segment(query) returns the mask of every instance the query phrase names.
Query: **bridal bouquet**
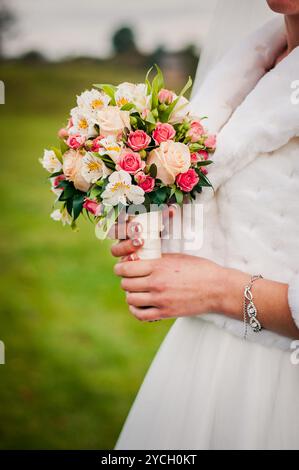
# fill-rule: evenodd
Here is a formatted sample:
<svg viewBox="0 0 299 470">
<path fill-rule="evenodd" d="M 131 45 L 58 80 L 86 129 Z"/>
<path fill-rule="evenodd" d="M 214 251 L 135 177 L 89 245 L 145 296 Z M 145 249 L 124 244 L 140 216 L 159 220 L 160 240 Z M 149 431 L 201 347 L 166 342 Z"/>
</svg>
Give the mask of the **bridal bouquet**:
<svg viewBox="0 0 299 470">
<path fill-rule="evenodd" d="M 194 199 L 204 186 L 212 186 L 207 177 L 206 166 L 212 163 L 208 156 L 215 150 L 216 139 L 214 135 L 209 135 L 205 129 L 200 118 L 192 114 L 189 101 L 183 95 L 193 83 L 190 78 L 179 95 L 165 88 L 163 75 L 157 66 L 155 75 L 150 82 L 151 69 L 146 76 L 145 83 L 134 84 L 125 82 L 117 86 L 106 84 L 94 85 L 92 89 L 84 91 L 77 99 L 77 106 L 71 110 L 67 126 L 59 131 L 60 146 L 47 148 L 41 161 L 44 168 L 48 171 L 52 189 L 56 196 L 55 204 L 61 206 L 52 212 L 51 217 L 75 228 L 78 216 L 85 213 L 96 225 L 96 235 L 100 238 L 105 238 L 111 228 L 124 210 L 132 214 L 141 213 L 135 217 L 141 218 L 142 224 L 150 234 L 148 244 L 141 249 L 140 257 L 159 257 L 159 233 L 161 229 L 161 207 L 175 202 L 181 205 L 185 198 Z M 150 247 L 151 239 L 156 238 L 154 253 Z"/>
</svg>

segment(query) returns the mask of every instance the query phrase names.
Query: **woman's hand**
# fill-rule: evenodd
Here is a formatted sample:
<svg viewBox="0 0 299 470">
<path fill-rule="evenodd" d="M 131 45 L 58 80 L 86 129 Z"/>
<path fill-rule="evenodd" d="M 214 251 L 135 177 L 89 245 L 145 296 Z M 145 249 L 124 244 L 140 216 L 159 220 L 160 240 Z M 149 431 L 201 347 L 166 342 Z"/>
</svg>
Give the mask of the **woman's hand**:
<svg viewBox="0 0 299 470">
<path fill-rule="evenodd" d="M 142 232 L 142 228 L 141 224 L 132 221 L 125 224 L 120 225 L 116 223 L 113 227 L 110 234 L 110 238 L 117 238 L 121 239 L 115 244 L 111 247 L 111 252 L 114 257 L 119 257 L 123 260 L 133 261 L 138 259 L 138 251 L 143 244 Z M 168 224 L 168 219 L 173 217 L 176 209 L 176 205 L 174 204 L 163 210 L 162 214 L 164 223 Z"/>
<path fill-rule="evenodd" d="M 121 261 L 115 265 L 115 273 L 122 277 L 121 286 L 126 292 L 126 299 L 132 314 L 140 320 L 154 320 L 182 316 L 189 316 L 211 311 L 219 311 L 225 276 L 225 269 L 215 263 L 203 258 L 180 254 L 165 254 L 161 258 L 153 260 Z M 121 242 L 122 250 L 133 252 L 135 248 L 131 240 Z"/>
</svg>

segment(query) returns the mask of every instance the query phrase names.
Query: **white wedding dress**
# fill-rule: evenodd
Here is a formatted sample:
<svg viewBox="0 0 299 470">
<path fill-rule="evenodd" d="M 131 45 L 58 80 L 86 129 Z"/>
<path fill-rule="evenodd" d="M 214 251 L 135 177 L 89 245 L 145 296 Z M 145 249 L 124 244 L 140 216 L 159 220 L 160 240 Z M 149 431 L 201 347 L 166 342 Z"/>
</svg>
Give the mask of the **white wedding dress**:
<svg viewBox="0 0 299 470">
<path fill-rule="evenodd" d="M 200 195 L 198 202 L 204 202 L 204 245 L 188 252 L 194 255 L 205 256 L 225 266 L 237 268 L 252 274 L 261 273 L 266 278 L 288 283 L 299 273 L 299 106 L 291 102 L 291 82 L 299 78 L 299 47 L 268 72 L 285 43 L 284 27 L 280 19 L 268 23 L 231 51 L 208 75 L 192 101 L 193 108 L 202 115 L 207 115 L 210 130 L 218 133 L 218 144 L 210 176 L 216 191 Z M 291 362 L 292 339 L 264 330 L 257 334 L 252 332 L 246 342 L 243 338 L 243 323 L 220 314 L 208 313 L 204 315 L 177 319 L 166 336 L 149 369 L 133 404 L 114 449 L 299 449 L 299 366 Z M 177 244 L 165 241 L 165 251 L 178 250 Z M 179 248 L 186 252 L 186 246 L 183 242 Z"/>
</svg>

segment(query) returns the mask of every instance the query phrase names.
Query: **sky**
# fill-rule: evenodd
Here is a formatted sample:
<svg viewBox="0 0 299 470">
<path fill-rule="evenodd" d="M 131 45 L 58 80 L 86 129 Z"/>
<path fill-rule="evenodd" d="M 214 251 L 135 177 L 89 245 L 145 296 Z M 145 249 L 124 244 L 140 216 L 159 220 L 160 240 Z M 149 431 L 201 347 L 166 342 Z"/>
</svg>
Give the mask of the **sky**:
<svg viewBox="0 0 299 470">
<path fill-rule="evenodd" d="M 6 41 L 4 46 L 6 55 L 12 56 L 32 49 L 39 50 L 51 59 L 58 59 L 65 56 L 87 55 L 101 57 L 109 56 L 111 49 L 111 34 L 118 27 L 125 24 L 132 26 L 135 32 L 138 45 L 143 51 L 150 51 L 161 44 L 170 50 L 178 49 L 190 43 L 200 46 L 202 38 L 208 30 L 211 12 L 216 0 L 79 0 L 6 0 L 6 3 L 15 14 L 18 20 L 14 31 Z"/>
</svg>

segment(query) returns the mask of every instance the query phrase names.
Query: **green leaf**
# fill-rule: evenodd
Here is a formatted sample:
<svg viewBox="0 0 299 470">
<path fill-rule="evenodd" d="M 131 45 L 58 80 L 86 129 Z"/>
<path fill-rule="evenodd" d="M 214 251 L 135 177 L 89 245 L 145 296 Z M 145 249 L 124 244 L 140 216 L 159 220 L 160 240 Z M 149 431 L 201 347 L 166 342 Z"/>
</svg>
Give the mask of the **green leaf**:
<svg viewBox="0 0 299 470">
<path fill-rule="evenodd" d="M 61 150 L 53 146 L 49 148 L 52 150 L 53 150 L 58 160 L 62 163 L 62 154 Z"/>
<path fill-rule="evenodd" d="M 149 76 L 151 72 L 153 69 L 153 67 L 151 67 L 147 72 L 145 79 L 145 82 L 147 86 L 147 93 L 150 94 L 151 92 L 151 84 L 149 80 Z"/>
<path fill-rule="evenodd" d="M 192 79 L 189 75 L 187 83 L 185 85 L 179 94 L 179 97 L 183 96 L 190 88 L 192 85 Z"/>
<path fill-rule="evenodd" d="M 156 125 L 156 120 L 152 113 L 153 112 L 149 112 L 147 115 L 146 119 L 144 120 L 147 122 L 151 124 Z"/>
<path fill-rule="evenodd" d="M 99 185 L 94 185 L 90 190 L 89 192 L 89 196 L 91 199 L 95 199 L 100 196 L 100 195 L 103 191 L 103 190 Z"/>
<path fill-rule="evenodd" d="M 80 193 L 75 194 L 75 195 L 73 198 L 73 214 L 74 220 L 76 220 L 80 214 L 82 210 L 83 205 L 85 196 L 85 194 L 80 192 Z"/>
<path fill-rule="evenodd" d="M 112 170 L 115 170 L 115 164 L 111 158 L 106 154 L 102 155 L 97 155 L 105 164 L 106 167 Z"/>
<path fill-rule="evenodd" d="M 49 177 L 49 178 L 53 178 L 61 175 L 62 174 L 64 173 L 61 171 L 57 171 L 59 172 L 52 173 Z"/>
<path fill-rule="evenodd" d="M 94 84 L 93 86 L 102 90 L 111 98 L 110 104 L 114 105 L 116 104 L 115 99 L 115 95 L 116 87 L 110 84 Z"/>
<path fill-rule="evenodd" d="M 60 196 L 59 199 L 59 201 L 66 201 L 70 198 L 73 198 L 77 191 L 74 187 L 72 183 L 69 182 L 64 180 L 65 181 L 60 182 L 58 186 L 59 188 L 63 189 L 63 191 Z"/>
<path fill-rule="evenodd" d="M 62 156 L 67 150 L 68 152 L 69 148 L 65 141 L 62 139 L 60 139 L 60 149 Z"/>
<path fill-rule="evenodd" d="M 199 161 L 198 164 L 199 167 L 204 166 L 205 166 L 215 163 L 211 160 L 206 160 L 202 161 Z"/>
<path fill-rule="evenodd" d="M 152 178 L 156 178 L 157 174 L 157 168 L 156 164 L 153 163 L 150 167 L 149 170 L 150 175 Z"/>
<path fill-rule="evenodd" d="M 204 175 L 199 169 L 199 171 L 198 175 L 199 173 L 200 179 L 198 185 L 203 186 L 209 187 L 213 187 L 211 182 L 209 180 L 206 175 Z"/>
<path fill-rule="evenodd" d="M 197 143 L 193 143 L 189 145 L 190 152 L 198 152 L 196 151 L 200 150 L 204 149 L 204 145 Z"/>
<path fill-rule="evenodd" d="M 151 85 L 152 93 L 152 108 L 157 108 L 159 103 L 158 98 L 158 94 L 161 89 L 164 88 L 164 80 L 162 72 L 160 68 L 155 63 L 155 67 L 157 72 L 152 82 L 152 87 Z"/>
<path fill-rule="evenodd" d="M 170 199 L 175 193 L 177 189 L 178 188 L 174 185 L 171 186 L 170 197 L 169 195 Z"/>
<path fill-rule="evenodd" d="M 120 108 L 120 109 L 124 111 L 129 111 L 135 108 L 135 105 L 132 103 L 127 103 Z"/>
<path fill-rule="evenodd" d="M 167 187 L 162 187 L 164 188 L 160 188 L 155 191 L 151 193 L 151 198 L 153 203 L 159 205 L 163 204 L 167 200 L 168 196 L 168 192 L 169 192 Z"/>
<path fill-rule="evenodd" d="M 65 206 L 69 215 L 72 217 L 73 201 L 73 199 L 71 198 L 67 200 L 65 204 Z"/>
<path fill-rule="evenodd" d="M 175 197 L 178 204 L 181 205 L 183 202 L 183 196 L 184 196 L 181 190 L 177 189 L 175 191 Z"/>
</svg>

